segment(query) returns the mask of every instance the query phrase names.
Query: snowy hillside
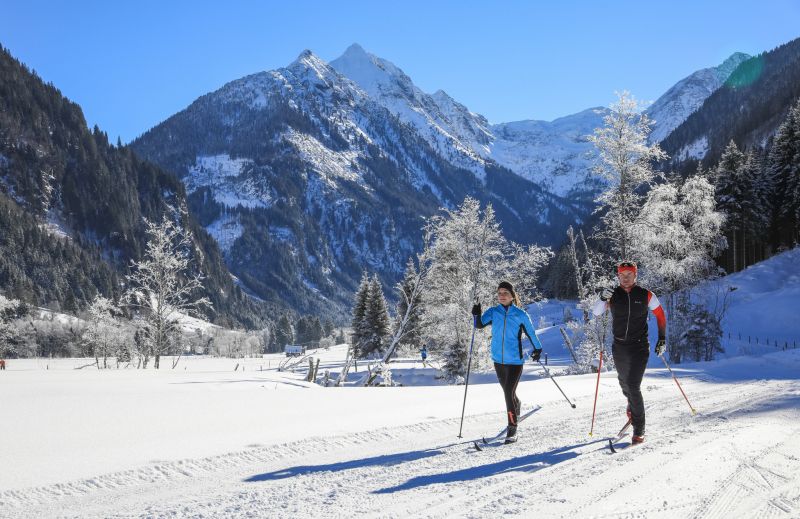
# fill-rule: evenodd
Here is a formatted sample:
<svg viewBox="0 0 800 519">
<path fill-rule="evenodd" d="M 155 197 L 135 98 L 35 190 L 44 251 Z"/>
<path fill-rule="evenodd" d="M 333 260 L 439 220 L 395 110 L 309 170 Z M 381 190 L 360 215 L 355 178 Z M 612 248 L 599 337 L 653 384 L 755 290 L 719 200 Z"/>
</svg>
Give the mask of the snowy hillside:
<svg viewBox="0 0 800 519">
<path fill-rule="evenodd" d="M 730 306 L 721 325 L 725 334 L 722 341 L 728 355 L 773 352 L 788 347 L 800 347 L 800 325 L 797 314 L 797 302 L 800 298 L 800 248 L 796 248 L 777 255 L 767 260 L 751 266 L 744 270 L 722 278 L 719 283 L 723 288 L 732 287 L 736 289 L 730 293 Z"/>
</svg>

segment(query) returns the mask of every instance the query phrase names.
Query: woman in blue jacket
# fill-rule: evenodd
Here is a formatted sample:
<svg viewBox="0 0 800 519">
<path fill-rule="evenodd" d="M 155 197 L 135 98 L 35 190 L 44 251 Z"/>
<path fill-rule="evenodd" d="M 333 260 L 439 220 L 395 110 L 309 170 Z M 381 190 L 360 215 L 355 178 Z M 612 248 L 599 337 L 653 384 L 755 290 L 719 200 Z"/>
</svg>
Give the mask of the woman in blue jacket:
<svg viewBox="0 0 800 519">
<path fill-rule="evenodd" d="M 491 325 L 491 354 L 497 376 L 504 392 L 508 418 L 507 443 L 516 441 L 517 420 L 520 414 L 521 402 L 516 395 L 516 389 L 521 376 L 525 357 L 522 344 L 523 335 L 527 336 L 534 348 L 531 357 L 534 361 L 538 361 L 542 351 L 542 346 L 536 334 L 529 315 L 522 307 L 511 283 L 504 281 L 499 284 L 497 291 L 498 304 L 481 313 L 481 304 L 473 305 L 472 313 L 475 318 L 476 328 L 483 328 Z"/>
</svg>

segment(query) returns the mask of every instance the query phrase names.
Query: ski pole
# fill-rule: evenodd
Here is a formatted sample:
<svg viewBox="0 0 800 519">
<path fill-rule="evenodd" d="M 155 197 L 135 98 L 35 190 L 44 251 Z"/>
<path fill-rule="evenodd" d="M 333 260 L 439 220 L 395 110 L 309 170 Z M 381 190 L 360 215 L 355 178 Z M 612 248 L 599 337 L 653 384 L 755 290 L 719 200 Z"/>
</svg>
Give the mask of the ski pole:
<svg viewBox="0 0 800 519">
<path fill-rule="evenodd" d="M 602 367 L 603 353 L 603 349 L 601 349 L 599 355 L 599 360 L 598 373 L 596 385 L 596 389 L 593 407 L 593 412 L 590 432 L 589 435 L 590 437 L 593 436 L 593 429 L 595 421 L 595 417 L 596 407 L 599 391 L 599 384 L 601 371 Z"/>
<path fill-rule="evenodd" d="M 543 368 L 545 372 L 551 380 L 556 386 L 567 401 L 573 409 L 576 408 L 576 405 L 570 401 L 570 400 L 560 387 L 553 377 L 552 376 L 546 366 L 540 361 L 538 361 L 539 365 Z"/>
<path fill-rule="evenodd" d="M 691 404 L 688 399 L 679 382 L 677 378 L 664 357 L 663 353 L 658 356 L 660 357 L 671 374 L 673 379 L 678 387 L 680 391 L 690 408 L 693 416 L 696 415 L 696 411 Z"/>
<path fill-rule="evenodd" d="M 477 326 L 477 316 L 473 316 L 473 329 L 468 358 L 468 364 L 466 376 L 464 397 L 462 406 L 462 410 L 461 419 L 458 438 L 462 438 L 462 433 L 465 408 L 468 386 L 469 382 L 469 378 L 471 367 L 471 359 L 473 348 L 475 333 Z"/>
</svg>

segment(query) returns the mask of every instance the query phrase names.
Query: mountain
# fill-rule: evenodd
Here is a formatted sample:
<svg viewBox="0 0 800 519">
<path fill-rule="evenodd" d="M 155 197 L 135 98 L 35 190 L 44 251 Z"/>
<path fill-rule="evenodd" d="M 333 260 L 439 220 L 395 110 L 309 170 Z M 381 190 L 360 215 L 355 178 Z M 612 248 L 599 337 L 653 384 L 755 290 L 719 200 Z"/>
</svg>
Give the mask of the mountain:
<svg viewBox="0 0 800 519">
<path fill-rule="evenodd" d="M 607 108 L 597 107 L 551 121 L 529 120 L 498 124 L 491 126 L 494 138 L 490 146 L 492 159 L 523 177 L 538 183 L 553 193 L 590 206 L 596 195 L 603 187 L 602 181 L 591 172 L 596 159 L 595 149 L 589 140 L 595 129 L 603 125 L 603 118 L 608 112 Z"/>
<path fill-rule="evenodd" d="M 700 160 L 707 166 L 716 162 L 727 144 L 733 139 L 740 147 L 765 146 L 785 117 L 790 107 L 800 96 L 800 39 L 796 39 L 772 50 L 751 58 L 739 64 L 722 86 L 710 95 L 698 110 L 693 113 L 668 136 L 662 141 L 662 147 L 671 157 L 672 166 L 679 169 L 693 169 L 695 161 Z"/>
<path fill-rule="evenodd" d="M 53 86 L 45 83 L 0 46 L 0 290 L 27 303 L 75 312 L 84 307 L 97 293 L 116 298 L 124 287 L 124 276 L 131 261 L 141 258 L 145 245 L 144 218 L 157 221 L 165 214 L 178 221 L 192 234 L 196 264 L 206 276 L 204 291 L 214 304 L 214 310 L 204 317 L 222 324 L 254 327 L 261 324 L 268 308 L 247 298 L 234 283 L 213 240 L 189 215 L 183 185 L 171 175 L 137 157 L 130 148 L 110 145 L 105 134 L 97 128 L 88 129 L 80 107 L 67 99 Z"/>
<path fill-rule="evenodd" d="M 553 244 L 561 240 L 565 227 L 584 216 L 577 207 L 481 156 L 454 135 L 479 141 L 483 132 L 480 119 L 459 119 L 455 114 L 466 109 L 442 95 L 427 96 L 416 90 L 405 75 L 386 62 L 360 67 L 355 58 L 363 59 L 363 50 L 352 46 L 338 64 L 371 85 L 371 93 L 307 50 L 288 67 L 244 77 L 202 97 L 131 143 L 135 151 L 170 171 L 186 183 L 190 209 L 223 248 L 228 267 L 254 294 L 271 301 L 279 301 L 303 312 L 345 314 L 363 269 L 378 273 L 387 287 L 400 278 L 407 259 L 419 250 L 424 218 L 436 214 L 440 207 L 456 207 L 467 195 L 493 205 L 506 236 L 519 243 Z"/>
<path fill-rule="evenodd" d="M 490 130 L 494 138 L 490 144 L 490 158 L 526 178 L 538 183 L 555 194 L 587 204 L 591 203 L 602 186 L 601 182 L 590 173 L 596 159 L 594 148 L 588 138 L 596 128 L 604 125 L 603 118 L 607 113 L 607 108 L 597 107 L 551 121 L 529 120 L 491 125 Z M 659 142 L 701 105 L 707 97 L 719 88 L 737 66 L 750 57 L 741 53 L 734 53 L 719 66 L 698 71 L 679 81 L 649 107 L 645 112 L 655 121 L 650 138 L 650 142 Z"/>
<path fill-rule="evenodd" d="M 679 81 L 647 108 L 646 113 L 655 123 L 653 130 L 650 135 L 650 143 L 660 142 L 665 138 L 694 112 L 699 109 L 707 98 L 723 85 L 739 65 L 752 57 L 744 53 L 738 52 L 733 54 L 719 66 L 699 70 Z"/>
</svg>

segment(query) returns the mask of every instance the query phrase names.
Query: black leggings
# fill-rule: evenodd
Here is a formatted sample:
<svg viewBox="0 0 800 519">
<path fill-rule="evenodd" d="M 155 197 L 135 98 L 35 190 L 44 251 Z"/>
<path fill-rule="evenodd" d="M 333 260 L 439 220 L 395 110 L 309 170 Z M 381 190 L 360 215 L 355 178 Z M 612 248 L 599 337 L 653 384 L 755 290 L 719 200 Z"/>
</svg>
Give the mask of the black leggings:
<svg viewBox="0 0 800 519">
<path fill-rule="evenodd" d="M 509 425 L 516 425 L 517 417 L 516 407 L 519 400 L 516 395 L 516 389 L 522 373 L 523 365 L 518 365 L 494 363 L 495 370 L 499 381 L 503 389 L 507 411 L 509 413 Z"/>
<path fill-rule="evenodd" d="M 643 399 L 640 387 L 649 357 L 649 345 L 646 341 L 641 344 L 632 346 L 613 342 L 612 351 L 617 371 L 619 383 L 623 393 L 627 399 L 631 412 L 634 435 L 643 436 L 645 431 L 645 412 Z"/>
</svg>

